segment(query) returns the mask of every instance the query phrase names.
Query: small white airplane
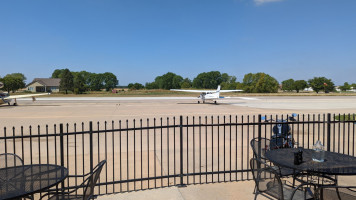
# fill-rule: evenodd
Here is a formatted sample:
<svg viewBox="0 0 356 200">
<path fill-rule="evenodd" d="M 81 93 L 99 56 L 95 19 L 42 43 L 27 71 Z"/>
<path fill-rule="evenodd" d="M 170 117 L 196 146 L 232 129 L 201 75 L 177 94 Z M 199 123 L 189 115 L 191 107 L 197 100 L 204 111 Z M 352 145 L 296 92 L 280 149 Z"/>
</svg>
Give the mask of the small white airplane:
<svg viewBox="0 0 356 200">
<path fill-rule="evenodd" d="M 14 101 L 13 105 L 16 106 L 17 104 L 17 103 L 16 99 L 21 98 L 33 97 L 32 98 L 33 101 L 37 100 L 35 98 L 35 96 L 49 95 L 50 93 L 31 94 L 21 95 L 17 95 L 11 96 L 7 93 L 2 93 L 1 91 L 0 96 L 0 105 L 3 104 L 7 103 L 9 106 L 11 102 L 14 98 L 15 103 Z M 4 87 L 3 86 L 3 85 L 0 81 L 0 88 Z"/>
<path fill-rule="evenodd" d="M 213 101 L 216 105 L 218 99 L 223 98 L 225 97 L 220 97 L 220 93 L 227 92 L 239 92 L 244 90 L 220 90 L 220 84 L 217 89 L 217 90 L 212 91 L 204 90 L 193 90 L 175 89 L 171 89 L 171 91 L 177 91 L 188 92 L 201 93 L 199 97 L 202 101 L 204 104 L 207 101 Z M 200 103 L 200 101 L 197 102 Z"/>
</svg>

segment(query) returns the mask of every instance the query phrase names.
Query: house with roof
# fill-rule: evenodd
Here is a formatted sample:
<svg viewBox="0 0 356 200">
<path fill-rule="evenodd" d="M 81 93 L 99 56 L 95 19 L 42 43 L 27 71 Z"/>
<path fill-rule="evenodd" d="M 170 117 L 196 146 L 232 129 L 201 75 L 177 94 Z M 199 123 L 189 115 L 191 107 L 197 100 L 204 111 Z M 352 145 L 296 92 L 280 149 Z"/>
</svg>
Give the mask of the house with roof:
<svg viewBox="0 0 356 200">
<path fill-rule="evenodd" d="M 35 78 L 33 81 L 26 86 L 27 90 L 27 91 L 34 92 L 59 92 L 60 80 L 62 79 L 58 78 Z"/>
</svg>

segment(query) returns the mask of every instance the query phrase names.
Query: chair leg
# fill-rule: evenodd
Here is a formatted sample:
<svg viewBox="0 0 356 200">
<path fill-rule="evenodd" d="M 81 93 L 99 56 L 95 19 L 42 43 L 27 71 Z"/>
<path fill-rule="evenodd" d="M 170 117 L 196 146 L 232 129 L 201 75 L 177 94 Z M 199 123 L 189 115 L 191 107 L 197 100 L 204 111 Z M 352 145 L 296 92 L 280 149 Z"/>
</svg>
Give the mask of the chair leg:
<svg viewBox="0 0 356 200">
<path fill-rule="evenodd" d="M 295 170 L 293 170 L 293 182 L 292 186 L 295 187 L 295 179 L 297 175 Z"/>
<path fill-rule="evenodd" d="M 258 199 L 257 198 L 258 192 L 256 191 L 254 200 Z"/>
</svg>

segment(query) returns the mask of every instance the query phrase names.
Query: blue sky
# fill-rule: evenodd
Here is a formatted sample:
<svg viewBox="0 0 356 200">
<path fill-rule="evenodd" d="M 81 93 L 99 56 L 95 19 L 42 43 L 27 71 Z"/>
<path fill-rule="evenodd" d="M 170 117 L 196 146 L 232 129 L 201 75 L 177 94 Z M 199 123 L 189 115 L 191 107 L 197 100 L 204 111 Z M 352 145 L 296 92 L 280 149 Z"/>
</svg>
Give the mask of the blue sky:
<svg viewBox="0 0 356 200">
<path fill-rule="evenodd" d="M 17 72 L 24 73 L 29 83 L 34 78 L 50 77 L 55 69 L 67 68 L 74 72 L 83 70 L 97 73 L 112 72 L 117 76 L 121 86 L 133 82 L 145 83 L 153 81 L 155 77 L 170 72 L 192 79 L 200 73 L 215 70 L 235 76 L 240 82 L 246 73 L 266 72 L 281 82 L 289 78 L 307 80 L 316 76 L 324 76 L 331 79 L 337 84 L 342 84 L 346 81 L 356 83 L 356 0 L 182 0 L 71 0 L 35 1 L 1 0 L 0 5 L 0 76 Z"/>
</svg>

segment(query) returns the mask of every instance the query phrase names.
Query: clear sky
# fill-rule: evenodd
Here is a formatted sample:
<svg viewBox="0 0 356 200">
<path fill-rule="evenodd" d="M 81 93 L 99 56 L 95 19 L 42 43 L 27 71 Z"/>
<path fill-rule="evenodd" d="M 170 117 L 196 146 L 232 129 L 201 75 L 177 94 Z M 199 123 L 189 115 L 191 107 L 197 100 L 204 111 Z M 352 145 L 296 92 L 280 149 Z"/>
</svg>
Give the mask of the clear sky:
<svg viewBox="0 0 356 200">
<path fill-rule="evenodd" d="M 266 72 L 281 82 L 289 78 L 307 80 L 316 76 L 324 76 L 331 79 L 337 84 L 342 84 L 346 81 L 356 83 L 356 0 L 350 0 L 85 0 L 38 0 L 34 1 L 0 0 L 0 77 L 10 73 L 21 72 L 28 78 L 27 83 L 33 79 L 50 77 L 54 70 L 67 68 L 73 71 L 85 71 L 98 73 L 113 72 L 118 78 L 121 86 L 133 82 L 145 83 L 153 81 L 155 77 L 170 72 L 192 79 L 201 73 L 215 70 L 235 76 L 240 82 L 246 73 Z"/>
</svg>

